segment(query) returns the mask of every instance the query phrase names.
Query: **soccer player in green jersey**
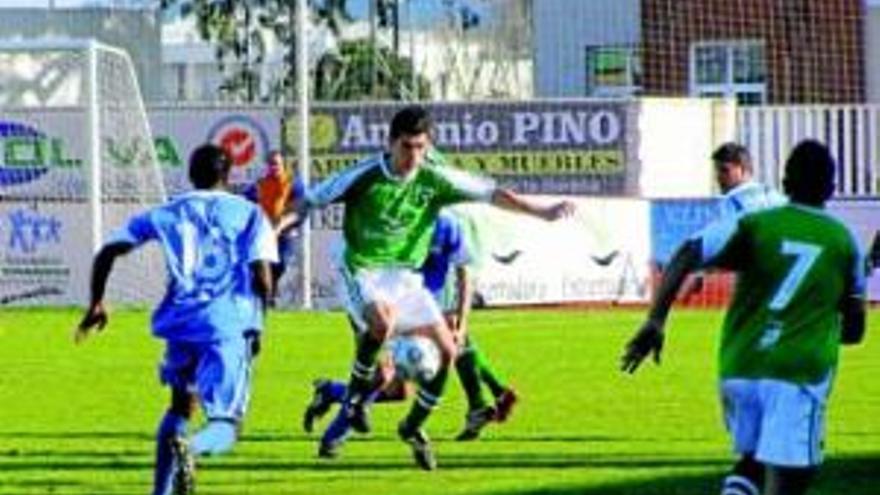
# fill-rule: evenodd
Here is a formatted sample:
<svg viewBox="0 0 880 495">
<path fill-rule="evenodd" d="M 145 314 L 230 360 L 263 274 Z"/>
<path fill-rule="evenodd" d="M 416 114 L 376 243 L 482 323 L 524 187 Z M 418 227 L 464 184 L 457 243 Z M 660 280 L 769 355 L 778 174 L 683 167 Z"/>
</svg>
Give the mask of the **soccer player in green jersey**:
<svg viewBox="0 0 880 495">
<path fill-rule="evenodd" d="M 305 209 L 322 207 L 333 202 L 344 202 L 343 235 L 345 246 L 339 265 L 343 299 L 348 313 L 357 330 L 356 351 L 344 407 L 354 430 L 360 432 L 370 431 L 365 398 L 372 387 L 377 355 L 385 341 L 395 332 L 413 332 L 429 336 L 442 352 L 443 366 L 435 378 L 422 386 L 408 415 L 398 426 L 399 437 L 411 446 L 417 464 L 425 470 L 437 466 L 429 442 L 421 427 L 442 394 L 450 365 L 455 358 L 457 349 L 453 336 L 432 296 L 424 287 L 417 271 L 426 258 L 437 216 L 442 207 L 464 201 L 484 201 L 509 210 L 529 214 L 550 221 L 570 215 L 574 208 L 571 202 L 563 201 L 548 205 L 537 204 L 506 189 L 498 187 L 491 181 L 473 176 L 448 166 L 431 145 L 432 119 L 424 107 L 414 105 L 403 108 L 391 119 L 387 151 L 366 158 L 318 184 L 306 194 Z"/>
<path fill-rule="evenodd" d="M 685 243 L 675 255 L 655 298 L 647 320 L 626 346 L 621 367 L 632 374 L 649 354 L 659 363 L 666 318 L 685 275 L 702 266 L 713 266 L 738 272 L 737 286 L 723 326 L 719 358 L 721 395 L 726 425 L 735 450 L 741 457 L 723 483 L 721 495 L 797 495 L 805 493 L 821 461 L 824 413 L 837 365 L 839 345 L 860 343 L 865 329 L 865 265 L 861 251 L 849 229 L 821 209 L 834 190 L 835 164 L 826 146 L 810 139 L 797 145 L 786 162 L 783 184 L 791 204 L 719 221 Z"/>
</svg>

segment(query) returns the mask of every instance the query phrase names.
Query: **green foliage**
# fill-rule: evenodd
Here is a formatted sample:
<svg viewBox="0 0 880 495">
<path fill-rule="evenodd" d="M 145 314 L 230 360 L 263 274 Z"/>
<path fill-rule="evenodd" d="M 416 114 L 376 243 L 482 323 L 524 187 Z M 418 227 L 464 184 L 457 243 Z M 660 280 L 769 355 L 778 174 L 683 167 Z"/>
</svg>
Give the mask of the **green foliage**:
<svg viewBox="0 0 880 495">
<path fill-rule="evenodd" d="M 159 5 L 166 13 L 177 9 L 182 16 L 195 16 L 200 37 L 216 46 L 216 56 L 219 70 L 225 74 L 225 80 L 217 90 L 231 101 L 284 103 L 290 99 L 295 82 L 295 53 L 297 41 L 292 24 L 294 0 L 162 0 Z M 389 99 L 401 100 L 428 97 L 428 82 L 421 76 L 413 77 L 412 61 L 399 56 L 386 47 L 376 47 L 374 54 L 371 40 L 339 41 L 339 52 L 324 54 L 314 68 L 312 94 L 320 100 Z M 311 15 L 316 23 L 325 25 L 338 37 L 344 26 L 353 21 L 347 12 L 347 0 L 324 0 L 311 3 Z M 282 46 L 286 63 L 282 74 L 267 81 L 261 81 L 261 66 L 267 58 L 270 45 Z M 397 5 L 387 0 L 377 0 L 381 17 L 380 28 L 397 32 L 396 16 L 388 14 Z"/>
<path fill-rule="evenodd" d="M 349 101 L 356 100 L 407 100 L 419 98 L 430 99 L 430 85 L 422 75 L 416 75 L 414 80 L 412 61 L 394 54 L 388 47 L 377 47 L 374 54 L 372 44 L 364 40 L 342 42 L 338 56 L 324 61 L 315 90 L 315 98 L 319 100 Z"/>
<path fill-rule="evenodd" d="M 374 434 L 353 439 L 336 461 L 316 459 L 316 439 L 300 431 L 300 415 L 310 395 L 310 380 L 320 376 L 345 376 L 351 364 L 351 335 L 343 315 L 336 313 L 273 313 L 256 370 L 253 401 L 241 442 L 230 455 L 199 461 L 199 494 L 212 495 L 349 494 L 503 494 L 656 495 L 717 493 L 718 482 L 732 460 L 722 427 L 716 393 L 715 351 L 720 312 L 675 312 L 670 322 L 666 356 L 661 368 L 648 364 L 633 377 L 617 371 L 619 351 L 644 314 L 640 311 L 476 311 L 470 330 L 497 370 L 510 379 L 523 398 L 509 423 L 489 426 L 481 440 L 467 444 L 451 441 L 464 421 L 465 405 L 456 376 L 450 377 L 445 399 L 426 427 L 435 441 L 441 469 L 428 475 L 414 468 L 407 447 L 395 438 L 394 428 L 408 406 L 382 403 L 374 408 Z M 5 365 L 0 384 L 0 494 L 76 495 L 149 493 L 152 465 L 153 433 L 169 398 L 155 377 L 163 346 L 148 335 L 148 312 L 117 310 L 105 331 L 76 348 L 70 334 L 80 315 L 73 310 L 4 310 L 0 311 L 0 361 Z M 830 409 L 826 461 L 812 495 L 865 495 L 877 493 L 880 470 L 880 384 L 876 377 L 880 340 L 870 338 L 878 329 L 874 323 L 863 346 L 845 350 Z"/>
</svg>

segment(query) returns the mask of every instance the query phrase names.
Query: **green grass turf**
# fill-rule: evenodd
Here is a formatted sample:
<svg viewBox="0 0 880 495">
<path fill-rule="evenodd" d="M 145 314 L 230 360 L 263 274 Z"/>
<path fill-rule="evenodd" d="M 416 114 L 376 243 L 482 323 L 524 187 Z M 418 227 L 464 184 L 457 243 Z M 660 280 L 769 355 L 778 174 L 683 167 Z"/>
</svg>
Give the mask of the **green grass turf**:
<svg viewBox="0 0 880 495">
<path fill-rule="evenodd" d="M 474 313 L 472 329 L 477 341 L 523 396 L 509 423 L 491 426 L 480 441 L 460 444 L 451 440 L 462 424 L 465 408 L 456 377 L 450 381 L 443 405 L 427 426 L 435 442 L 441 469 L 431 474 L 415 470 L 407 447 L 394 437 L 395 425 L 406 409 L 404 405 L 378 405 L 374 410 L 374 434 L 351 441 L 337 461 L 317 460 L 315 439 L 300 430 L 301 414 L 315 376 L 346 376 L 351 353 L 351 337 L 342 314 L 278 313 L 271 316 L 264 351 L 258 363 L 253 400 L 243 440 L 229 456 L 200 460 L 198 494 L 454 494 L 458 493 L 637 494 L 711 494 L 731 460 L 716 401 L 714 356 L 720 312 L 681 311 L 673 315 L 663 366 L 646 365 L 634 378 L 617 372 L 619 349 L 643 316 L 641 311 L 619 310 L 564 311 L 488 311 Z M 146 312 L 120 311 L 113 314 L 106 332 L 75 348 L 70 333 L 79 315 L 71 310 L 4 310 L 0 315 L 0 494 L 148 494 L 152 467 L 153 433 L 168 398 L 155 377 L 162 344 L 148 336 Z M 880 346 L 874 327 L 863 346 L 845 350 L 830 410 L 827 460 L 813 494 L 876 494 L 880 489 Z"/>
</svg>

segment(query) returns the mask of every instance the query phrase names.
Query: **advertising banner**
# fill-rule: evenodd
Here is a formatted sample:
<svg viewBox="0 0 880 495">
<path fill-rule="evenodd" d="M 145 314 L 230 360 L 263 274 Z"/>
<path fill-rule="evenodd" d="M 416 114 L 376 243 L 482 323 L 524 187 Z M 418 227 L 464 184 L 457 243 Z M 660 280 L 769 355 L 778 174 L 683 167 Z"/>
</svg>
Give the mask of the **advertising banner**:
<svg viewBox="0 0 880 495">
<path fill-rule="evenodd" d="M 90 260 L 81 254 L 89 252 L 89 231 L 80 227 L 86 208 L 86 204 L 41 203 L 0 201 L 0 240 L 3 246 L 0 262 L 0 304 L 79 304 L 86 300 Z"/>
<path fill-rule="evenodd" d="M 666 265 L 674 252 L 684 240 L 698 231 L 713 220 L 719 215 L 719 200 L 715 198 L 697 198 L 693 199 L 677 199 L 655 200 L 650 202 L 652 260 L 657 267 Z"/>
<path fill-rule="evenodd" d="M 167 191 L 171 194 L 190 189 L 187 173 L 187 161 L 190 153 L 199 145 L 210 142 L 223 146 L 230 152 L 233 160 L 233 170 L 230 178 L 233 185 L 241 185 L 255 179 L 260 175 L 265 156 L 270 149 L 280 149 L 281 111 L 272 109 L 259 110 L 230 107 L 223 108 L 158 106 L 149 108 L 148 112 L 157 154 L 162 169 Z"/>
<path fill-rule="evenodd" d="M 649 295 L 649 280 L 650 234 L 647 202 L 642 200 L 590 198 L 575 200 L 578 210 L 574 217 L 553 223 L 511 213 L 485 205 L 468 204 L 452 208 L 465 223 L 469 245 L 476 255 L 472 269 L 476 279 L 475 304 L 497 306 L 525 304 L 552 304 L 576 302 L 647 302 Z M 313 215 L 313 292 L 317 308 L 339 308 L 333 263 L 334 251 L 339 247 L 342 207 L 334 206 Z M 551 202 L 560 198 L 540 197 L 541 201 Z"/>
<path fill-rule="evenodd" d="M 87 142 L 83 139 L 81 130 L 85 126 L 86 114 L 82 109 L 69 108 L 49 111 L 41 111 L 21 109 L 16 110 L 6 109 L 0 111 L 0 178 L 0 195 L 4 198 L 40 198 L 44 199 L 83 198 L 87 193 L 87 176 L 84 171 L 88 165 L 85 159 Z"/>
<path fill-rule="evenodd" d="M 634 195 L 637 191 L 636 134 L 633 106 L 622 102 L 574 100 L 554 100 L 530 102 L 498 102 L 426 104 L 435 122 L 434 144 L 454 165 L 477 173 L 491 175 L 502 184 L 523 193 L 546 194 Z M 389 121 L 402 104 L 345 104 L 341 105 L 315 104 L 312 110 L 310 136 L 312 144 L 312 177 L 320 179 L 369 154 L 379 152 L 387 145 Z M 295 151 L 297 133 L 294 118 L 288 118 L 284 134 L 288 155 Z"/>
<path fill-rule="evenodd" d="M 840 219 L 850 227 L 866 253 L 868 253 L 875 235 L 880 229 L 880 200 L 833 200 L 828 205 L 828 211 Z M 880 272 L 875 271 L 868 279 L 868 299 L 873 302 L 880 301 Z"/>
</svg>

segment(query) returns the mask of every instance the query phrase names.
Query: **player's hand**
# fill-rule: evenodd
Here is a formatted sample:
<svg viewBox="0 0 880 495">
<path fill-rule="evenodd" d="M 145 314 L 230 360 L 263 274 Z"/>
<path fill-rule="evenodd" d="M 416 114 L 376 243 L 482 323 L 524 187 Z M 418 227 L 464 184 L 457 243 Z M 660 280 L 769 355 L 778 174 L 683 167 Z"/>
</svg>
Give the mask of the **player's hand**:
<svg viewBox="0 0 880 495">
<path fill-rule="evenodd" d="M 621 370 L 630 373 L 634 373 L 642 362 L 649 354 L 653 354 L 654 362 L 659 365 L 661 361 L 661 355 L 664 339 L 663 324 L 652 320 L 648 320 L 641 327 L 635 336 L 626 345 L 624 354 L 621 359 Z"/>
<path fill-rule="evenodd" d="M 571 201 L 565 200 L 546 208 L 541 216 L 548 221 L 554 221 L 572 216 L 576 209 L 575 204 Z"/>
<path fill-rule="evenodd" d="M 101 303 L 96 303 L 88 308 L 86 312 L 74 333 L 74 340 L 75 344 L 79 344 L 87 338 L 93 329 L 100 331 L 105 327 L 108 321 L 108 316 L 106 311 Z"/>
</svg>

